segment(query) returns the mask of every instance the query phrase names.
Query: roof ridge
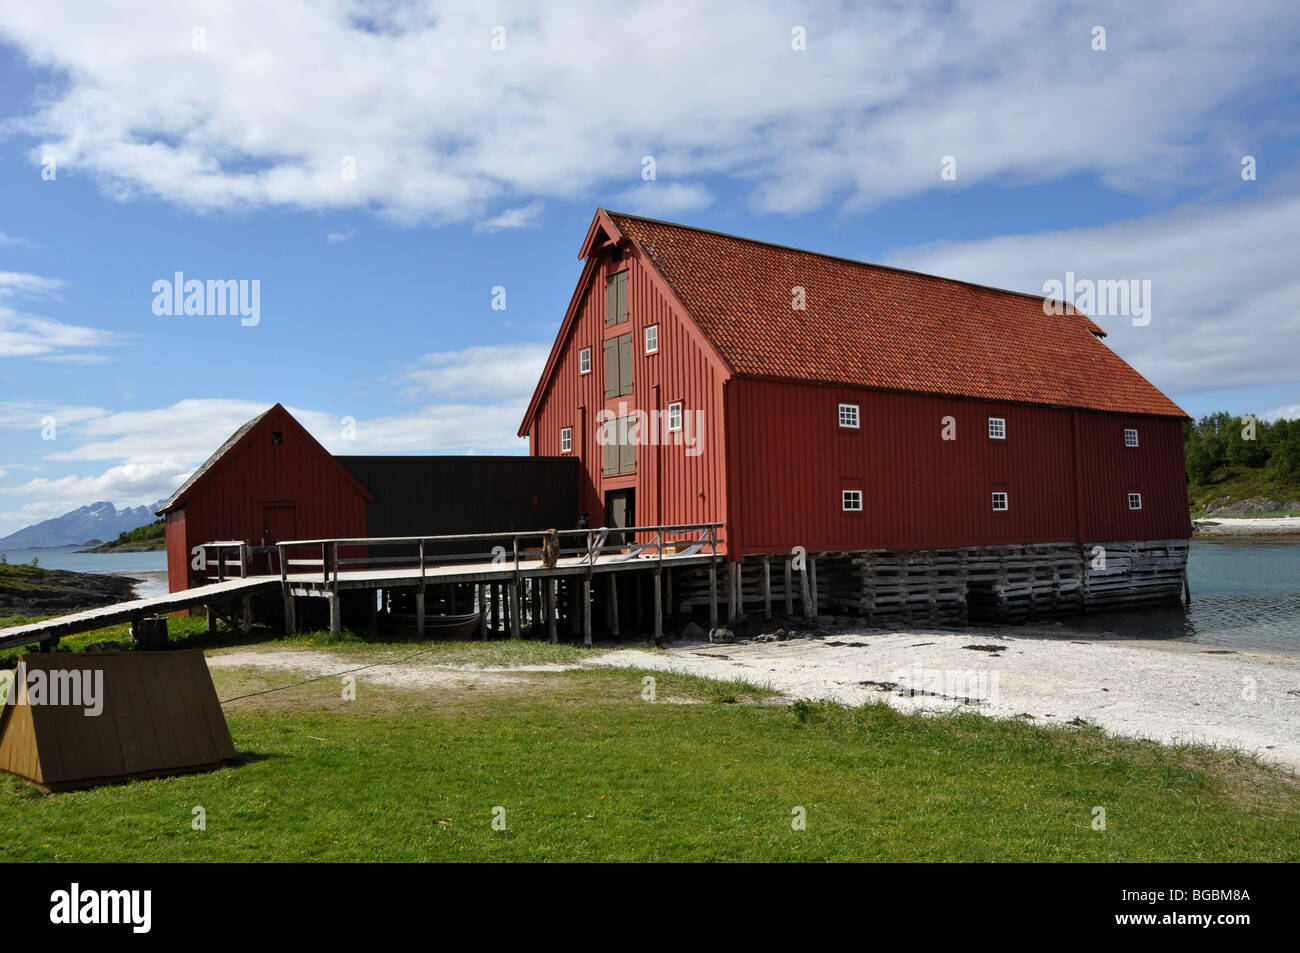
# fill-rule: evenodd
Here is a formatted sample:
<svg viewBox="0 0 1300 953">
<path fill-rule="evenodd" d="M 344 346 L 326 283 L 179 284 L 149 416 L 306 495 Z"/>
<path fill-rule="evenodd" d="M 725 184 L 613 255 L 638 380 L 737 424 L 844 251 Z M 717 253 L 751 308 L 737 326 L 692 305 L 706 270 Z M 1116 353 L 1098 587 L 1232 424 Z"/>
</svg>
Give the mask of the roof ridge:
<svg viewBox="0 0 1300 953">
<path fill-rule="evenodd" d="M 982 290 L 1008 294 L 1043 302 L 1060 300 L 1042 295 L 998 287 L 912 269 L 842 256 L 716 230 L 605 209 L 606 214 L 613 218 L 623 218 L 755 244 L 786 251 L 844 263 L 870 269 L 879 269 L 938 281 L 955 283 Z M 1066 310 L 1065 314 L 1074 314 L 1092 321 L 1092 317 L 1069 302 L 1061 301 Z"/>
</svg>

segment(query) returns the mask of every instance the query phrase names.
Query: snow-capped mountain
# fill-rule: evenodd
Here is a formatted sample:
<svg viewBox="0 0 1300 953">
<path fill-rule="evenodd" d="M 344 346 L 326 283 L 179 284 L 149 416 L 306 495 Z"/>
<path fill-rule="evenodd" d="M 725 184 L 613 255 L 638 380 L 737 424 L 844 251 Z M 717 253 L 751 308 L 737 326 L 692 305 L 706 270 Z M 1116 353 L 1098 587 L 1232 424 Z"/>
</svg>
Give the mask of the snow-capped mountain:
<svg viewBox="0 0 1300 953">
<path fill-rule="evenodd" d="M 82 544 L 92 540 L 109 541 L 116 539 L 118 535 L 154 521 L 154 511 L 159 504 L 118 509 L 110 502 L 100 501 L 26 527 L 0 539 L 0 548 L 23 549 Z"/>
</svg>

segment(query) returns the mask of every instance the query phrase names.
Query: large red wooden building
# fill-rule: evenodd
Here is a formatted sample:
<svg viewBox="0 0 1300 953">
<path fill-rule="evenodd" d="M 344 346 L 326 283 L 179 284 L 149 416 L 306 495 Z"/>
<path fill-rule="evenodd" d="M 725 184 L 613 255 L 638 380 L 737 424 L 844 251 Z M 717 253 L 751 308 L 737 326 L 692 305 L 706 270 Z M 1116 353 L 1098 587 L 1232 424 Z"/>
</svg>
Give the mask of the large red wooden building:
<svg viewBox="0 0 1300 953">
<path fill-rule="evenodd" d="M 923 589 L 951 608 L 974 592 L 1012 616 L 1062 602 L 1071 606 L 1178 596 L 1190 533 L 1182 441 L 1184 412 L 1103 343 L 1104 331 L 1083 313 L 1047 314 L 1041 298 L 598 209 L 580 251 L 583 272 L 519 431 L 535 455 L 572 455 L 581 462 L 581 506 L 610 525 L 722 522 L 729 560 L 758 566 L 762 556 L 803 549 L 849 580 L 824 581 L 824 589 L 849 593 L 837 601 L 871 614 L 895 597 L 912 603 Z M 739 567 L 731 595 L 740 605 L 755 592 Z M 955 582 L 933 566 L 936 558 L 958 561 Z"/>
</svg>

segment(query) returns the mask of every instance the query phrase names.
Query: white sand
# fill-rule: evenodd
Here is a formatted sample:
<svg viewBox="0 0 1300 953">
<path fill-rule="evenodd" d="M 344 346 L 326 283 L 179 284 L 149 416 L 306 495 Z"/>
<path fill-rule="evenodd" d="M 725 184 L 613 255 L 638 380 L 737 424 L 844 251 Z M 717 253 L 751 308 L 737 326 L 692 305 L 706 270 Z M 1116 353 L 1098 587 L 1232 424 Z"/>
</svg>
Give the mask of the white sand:
<svg viewBox="0 0 1300 953">
<path fill-rule="evenodd" d="M 1211 516 L 1194 522 L 1196 532 L 1194 538 L 1217 537 L 1239 537 L 1300 535 L 1300 517 L 1269 517 L 1247 518 L 1215 517 Z"/>
<path fill-rule="evenodd" d="M 1293 768 L 1300 768 L 1300 659 L 1251 653 L 1213 654 L 1198 646 L 994 636 L 976 630 L 958 633 L 906 633 L 848 632 L 821 640 L 691 646 L 664 651 L 618 650 L 591 661 L 721 678 L 739 678 L 778 689 L 791 698 L 829 699 L 853 706 L 877 698 L 905 711 L 946 712 L 961 707 L 995 717 L 1030 717 L 1038 724 L 1065 724 L 1078 717 L 1115 734 L 1167 742 L 1195 742 L 1239 748 Z M 965 645 L 1006 645 L 1005 651 L 994 653 L 969 649 Z M 912 686 L 938 695 L 911 695 Z M 898 683 L 894 690 L 864 683 Z M 834 646 L 833 642 L 866 644 Z M 969 695 L 977 702 L 963 705 Z"/>
</svg>

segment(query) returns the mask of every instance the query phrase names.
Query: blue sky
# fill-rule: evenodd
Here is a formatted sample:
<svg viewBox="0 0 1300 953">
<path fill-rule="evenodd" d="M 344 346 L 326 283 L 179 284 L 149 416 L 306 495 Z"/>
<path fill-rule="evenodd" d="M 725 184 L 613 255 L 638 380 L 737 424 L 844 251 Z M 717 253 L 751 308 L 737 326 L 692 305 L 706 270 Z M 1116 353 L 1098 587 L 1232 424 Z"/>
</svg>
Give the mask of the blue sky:
<svg viewBox="0 0 1300 953">
<path fill-rule="evenodd" d="M 1300 276 L 1297 272 L 1300 12 L 1287 3 L 1103 3 L 831 5 L 743 3 L 514 6 L 332 3 L 122 3 L 104 9 L 83 3 L 6 5 L 0 23 L 0 534 L 100 498 L 130 506 L 162 498 L 240 422 L 276 400 L 290 406 L 334 452 L 524 452 L 514 432 L 581 269 L 575 254 L 597 205 L 1037 293 L 1070 271 L 1082 278 L 1152 281 L 1151 323 L 1099 316 L 1113 347 L 1195 416 L 1216 409 L 1300 417 Z M 259 281 L 261 318 L 155 315 L 153 283 L 181 271 L 187 278 Z M 505 311 L 490 308 L 496 286 L 506 289 Z M 355 439 L 343 439 L 343 418 L 356 418 Z M 1255 179 L 1242 179 L 1245 156 L 1254 158 Z"/>
</svg>

